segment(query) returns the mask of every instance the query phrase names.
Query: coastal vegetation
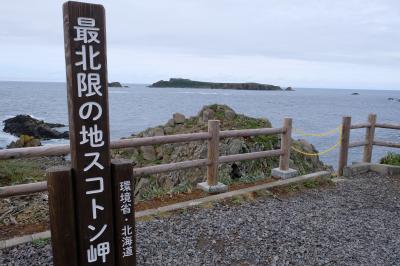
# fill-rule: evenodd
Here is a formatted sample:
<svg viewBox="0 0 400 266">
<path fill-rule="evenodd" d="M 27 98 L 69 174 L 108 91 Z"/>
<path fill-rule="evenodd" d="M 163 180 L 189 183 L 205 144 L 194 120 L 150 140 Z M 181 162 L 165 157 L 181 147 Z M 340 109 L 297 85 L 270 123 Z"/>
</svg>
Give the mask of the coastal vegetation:
<svg viewBox="0 0 400 266">
<path fill-rule="evenodd" d="M 391 165 L 400 166 L 400 154 L 391 152 L 389 152 L 385 157 L 381 158 L 380 163 L 383 164 L 387 164 Z"/>
<path fill-rule="evenodd" d="M 218 83 L 212 82 L 194 81 L 189 79 L 177 78 L 170 78 L 169 81 L 159 80 L 161 81 L 156 82 L 148 87 L 166 88 L 170 87 L 171 88 L 200 88 L 221 89 L 225 89 L 246 90 L 266 90 L 270 91 L 283 90 L 281 87 L 273 85 L 256 83 Z M 285 90 L 289 91 L 293 90 L 290 86 Z"/>
<path fill-rule="evenodd" d="M 225 105 L 214 104 L 203 107 L 197 115 L 192 117 L 187 117 L 176 112 L 166 124 L 147 129 L 130 137 L 131 138 L 189 133 L 207 131 L 207 122 L 211 119 L 218 119 L 221 123 L 221 130 L 237 129 L 266 128 L 273 127 L 267 118 L 255 118 L 236 113 L 233 109 Z M 194 142 L 147 146 L 136 148 L 127 148 L 112 151 L 112 157 L 117 158 L 126 158 L 132 160 L 134 167 L 140 167 L 159 164 L 206 158 L 207 154 L 207 143 L 200 141 Z M 148 176 L 142 176 L 136 179 L 135 194 L 138 199 L 146 199 L 162 195 L 192 191 L 196 184 L 206 178 L 204 169 L 195 168 L 190 170 L 184 170 Z M 45 169 L 55 165 L 64 165 L 69 163 L 62 157 L 44 157 L 35 159 L 23 159 L 0 161 L 0 181 L 2 186 L 15 184 L 26 183 L 45 180 Z M 279 165 L 279 157 L 272 157 L 258 160 L 246 161 L 229 164 L 220 164 L 219 169 L 219 180 L 227 184 L 256 182 L 270 176 L 271 169 Z M 221 140 L 220 149 L 220 155 L 226 155 L 244 153 L 274 149 L 278 149 L 280 140 L 276 134 L 269 136 L 262 136 L 239 138 L 232 138 Z M 318 157 L 308 157 L 292 152 L 291 156 L 290 167 L 297 169 L 301 175 L 329 168 L 320 161 Z M 314 146 L 303 140 L 292 142 L 296 147 L 309 152 L 315 152 Z"/>
<path fill-rule="evenodd" d="M 138 137 L 157 136 L 207 131 L 207 121 L 213 119 L 219 119 L 221 130 L 260 128 L 268 128 L 272 126 L 268 119 L 248 117 L 242 114 L 238 114 L 232 109 L 225 105 L 214 104 L 203 107 L 196 116 L 186 118 L 184 115 L 177 113 L 164 125 L 151 128 L 132 136 L 134 138 Z M 123 158 L 132 160 L 135 167 L 142 167 L 150 165 L 205 158 L 207 154 L 207 143 L 200 141 L 195 142 L 170 144 L 115 150 L 112 155 L 117 158 Z M 136 185 L 135 194 L 138 199 L 147 198 L 151 195 L 158 195 L 164 193 L 191 191 L 197 183 L 203 181 L 205 174 L 204 169 L 195 168 L 190 170 L 185 170 L 147 176 L 142 176 L 136 179 Z M 271 169 L 279 165 L 279 157 L 273 157 L 258 160 L 244 161 L 231 164 L 220 164 L 218 172 L 218 179 L 227 184 L 240 182 L 247 183 L 264 179 L 270 176 Z M 220 141 L 220 155 L 227 155 L 260 151 L 265 150 L 278 149 L 280 140 L 276 134 L 271 136 L 263 136 L 225 139 Z M 292 152 L 290 160 L 290 167 L 298 170 L 302 174 L 323 170 L 331 169 L 320 161 L 318 157 L 311 157 Z M 303 140 L 294 140 L 294 145 L 300 149 L 309 152 L 316 152 L 315 148 L 309 143 Z"/>
</svg>

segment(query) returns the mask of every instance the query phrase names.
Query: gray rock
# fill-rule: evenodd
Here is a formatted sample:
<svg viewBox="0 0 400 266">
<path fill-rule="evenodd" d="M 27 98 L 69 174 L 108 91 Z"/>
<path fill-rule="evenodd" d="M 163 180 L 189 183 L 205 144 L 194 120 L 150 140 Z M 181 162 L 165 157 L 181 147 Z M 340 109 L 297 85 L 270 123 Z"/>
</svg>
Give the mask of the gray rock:
<svg viewBox="0 0 400 266">
<path fill-rule="evenodd" d="M 226 110 L 224 115 L 226 120 L 232 120 L 236 117 L 236 113 L 232 110 Z"/>
<path fill-rule="evenodd" d="M 169 126 L 167 127 L 165 127 L 164 130 L 165 134 L 168 134 L 169 135 L 174 133 L 174 128 Z"/>
<path fill-rule="evenodd" d="M 302 144 L 302 148 L 305 152 L 314 153 L 312 152 L 317 152 L 317 151 L 313 145 L 306 140 L 305 139 L 301 139 L 297 141 Z"/>
<path fill-rule="evenodd" d="M 228 145 L 227 150 L 228 148 L 228 154 L 237 154 L 241 153 L 243 148 L 245 148 L 245 144 L 244 144 L 243 140 L 242 140 L 238 138 L 234 138 L 236 139 L 232 139 Z"/>
<path fill-rule="evenodd" d="M 205 109 L 202 113 L 202 114 L 200 117 L 199 115 L 200 121 L 198 122 L 203 123 L 207 123 L 208 121 L 213 119 L 214 117 L 214 111 L 211 109 Z"/>
<path fill-rule="evenodd" d="M 179 113 L 174 113 L 173 115 L 173 119 L 175 124 L 183 124 L 185 121 L 185 116 L 183 114 Z"/>
<path fill-rule="evenodd" d="M 167 127 L 173 127 L 175 124 L 174 120 L 172 117 L 171 120 L 170 118 L 166 124 Z"/>
<path fill-rule="evenodd" d="M 139 179 L 139 180 L 135 185 L 134 196 L 135 194 L 135 201 L 138 200 L 139 200 L 139 198 L 138 196 L 140 192 L 144 191 L 149 187 L 150 183 L 150 182 L 148 178 L 143 178 L 143 177 Z"/>
<path fill-rule="evenodd" d="M 142 146 L 140 149 L 142 153 L 144 159 L 149 161 L 153 161 L 156 160 L 156 152 L 153 146 Z"/>
<path fill-rule="evenodd" d="M 49 123 L 34 118 L 28 115 L 18 115 L 8 119 L 4 121 L 4 127 L 3 131 L 12 134 L 16 136 L 26 135 L 41 139 L 51 139 L 68 138 L 68 132 L 61 133 L 53 128 L 62 127 L 66 126 L 62 124 Z"/>
<path fill-rule="evenodd" d="M 155 128 L 153 129 L 154 135 L 155 136 L 163 136 L 164 134 L 164 129 L 160 127 Z"/>
<path fill-rule="evenodd" d="M 13 141 L 6 147 L 9 148 L 15 148 L 32 147 L 40 146 L 42 145 L 40 141 L 40 140 L 30 136 L 24 135 L 20 135 L 19 139 L 15 140 L 17 141 Z"/>
</svg>

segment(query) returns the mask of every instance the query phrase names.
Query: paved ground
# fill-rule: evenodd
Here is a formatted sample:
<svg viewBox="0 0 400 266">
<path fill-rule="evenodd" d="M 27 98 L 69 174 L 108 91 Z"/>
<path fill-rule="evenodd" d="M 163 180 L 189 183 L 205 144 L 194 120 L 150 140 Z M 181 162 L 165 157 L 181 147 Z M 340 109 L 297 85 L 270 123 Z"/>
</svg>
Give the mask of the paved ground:
<svg viewBox="0 0 400 266">
<path fill-rule="evenodd" d="M 191 210 L 181 214 L 138 223 L 137 228 L 138 253 L 139 265 L 354 265 L 400 265 L 400 178 L 379 177 L 373 174 L 368 174 L 341 182 L 335 187 L 322 190 L 312 189 L 291 197 L 278 199 L 270 197 L 259 198 L 255 201 L 234 205 L 217 204 L 212 208 L 206 208 Z M 51 251 L 49 245 L 41 245 L 26 244 L 0 252 L 0 265 L 45 265 L 49 263 Z"/>
</svg>

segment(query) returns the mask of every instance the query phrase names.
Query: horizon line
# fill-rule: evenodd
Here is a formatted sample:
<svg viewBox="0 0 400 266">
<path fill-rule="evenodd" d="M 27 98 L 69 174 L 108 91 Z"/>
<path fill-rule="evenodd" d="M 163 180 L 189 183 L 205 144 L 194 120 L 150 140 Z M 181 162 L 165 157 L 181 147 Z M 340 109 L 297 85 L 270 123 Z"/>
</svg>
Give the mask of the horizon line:
<svg viewBox="0 0 400 266">
<path fill-rule="evenodd" d="M 292 86 L 288 86 L 296 89 L 321 89 L 342 90 L 368 90 L 383 91 L 381 90 L 388 91 L 399 91 L 400 89 L 388 88 L 383 88 L 379 89 L 373 88 L 355 88 L 335 87 L 312 87 L 296 86 L 292 85 Z M 50 81 L 22 80 L 24 81 L 18 80 L 0 80 L 0 82 L 11 82 L 32 83 L 66 83 L 66 81 Z M 123 85 L 130 85 L 128 84 L 135 85 L 148 85 L 153 83 L 149 82 L 149 83 L 145 82 L 145 83 L 141 82 L 137 83 L 138 82 L 130 82 L 112 81 L 108 80 L 108 83 L 115 82 L 119 82 Z M 289 87 L 287 86 L 283 86 L 275 85 L 280 87 L 282 88 L 287 87 Z M 251 82 L 238 82 L 240 83 L 249 83 Z"/>
</svg>

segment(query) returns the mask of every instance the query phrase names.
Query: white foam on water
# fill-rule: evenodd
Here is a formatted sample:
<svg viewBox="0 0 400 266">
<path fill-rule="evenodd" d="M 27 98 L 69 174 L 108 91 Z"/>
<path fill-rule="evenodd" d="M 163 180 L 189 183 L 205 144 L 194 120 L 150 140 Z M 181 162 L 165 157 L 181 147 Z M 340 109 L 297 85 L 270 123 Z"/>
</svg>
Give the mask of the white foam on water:
<svg viewBox="0 0 400 266">
<path fill-rule="evenodd" d="M 41 140 L 42 145 L 52 145 L 65 144 L 69 144 L 69 140 L 67 139 L 51 139 L 47 140 Z"/>
<path fill-rule="evenodd" d="M 11 142 L 16 140 L 18 138 L 10 134 L 6 133 L 2 131 L 0 131 L 0 148 L 7 148 L 5 147 L 11 143 Z"/>
<path fill-rule="evenodd" d="M 110 91 L 107 93 L 112 94 L 127 94 L 130 92 L 124 91 Z"/>
<path fill-rule="evenodd" d="M 173 94 L 189 94 L 206 95 L 220 95 L 229 96 L 234 94 L 229 93 L 213 92 L 176 92 Z"/>
</svg>

